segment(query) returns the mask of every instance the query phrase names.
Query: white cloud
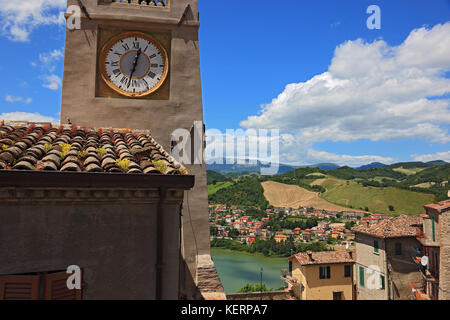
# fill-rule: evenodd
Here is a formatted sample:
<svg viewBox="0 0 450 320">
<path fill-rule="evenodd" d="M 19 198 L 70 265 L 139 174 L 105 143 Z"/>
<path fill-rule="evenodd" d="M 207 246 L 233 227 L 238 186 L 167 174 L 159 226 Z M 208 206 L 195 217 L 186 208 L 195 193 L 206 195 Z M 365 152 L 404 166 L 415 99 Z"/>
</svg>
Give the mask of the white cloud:
<svg viewBox="0 0 450 320">
<path fill-rule="evenodd" d="M 29 37 L 33 30 L 39 26 L 44 25 L 62 25 L 65 23 L 64 12 L 66 5 L 66 0 L 40 0 L 22 1 L 0 0 L 0 8 L 1 30 L 3 34 L 13 41 L 25 42 L 29 41 Z"/>
<path fill-rule="evenodd" d="M 62 85 L 62 81 L 60 77 L 56 75 L 49 75 L 44 77 L 44 82 L 43 87 L 47 88 L 51 90 L 58 90 Z"/>
<path fill-rule="evenodd" d="M 450 70 L 450 22 L 443 25 L 437 25 L 431 29 L 422 28 L 412 31 L 407 39 L 399 46 L 390 46 L 381 39 L 369 44 L 360 39 L 346 42 L 337 47 L 328 71 L 305 82 L 289 84 L 282 93 L 270 103 L 262 106 L 260 114 L 241 122 L 241 126 L 248 128 L 282 128 L 286 132 L 291 132 L 305 144 L 323 141 L 354 141 L 359 139 L 382 140 L 388 141 L 409 138 L 419 138 L 427 141 L 445 143 L 450 142 L 450 135 L 442 125 L 450 124 L 450 100 L 447 96 L 450 92 L 450 80 L 443 75 Z"/>
<path fill-rule="evenodd" d="M 41 53 L 39 56 L 39 59 L 42 64 L 42 68 L 51 73 L 52 73 L 56 70 L 56 66 L 55 64 L 64 57 L 64 55 L 63 50 L 59 50 L 55 49 L 55 50 L 45 53 Z"/>
<path fill-rule="evenodd" d="M 59 119 L 57 119 L 39 114 L 39 113 L 14 112 L 9 112 L 11 113 L 4 113 L 0 114 L 0 119 L 7 120 L 21 121 L 40 122 L 50 122 L 55 124 L 59 124 Z"/>
<path fill-rule="evenodd" d="M 388 157 L 383 157 L 375 155 L 341 155 L 313 149 L 311 143 L 304 141 L 293 135 L 287 133 L 279 135 L 279 139 L 269 131 L 265 136 L 260 131 L 249 129 L 251 130 L 232 131 L 224 133 L 214 129 L 209 129 L 206 134 L 207 147 L 205 151 L 206 160 L 208 164 L 216 163 L 222 164 L 216 160 L 225 159 L 237 159 L 258 160 L 264 162 L 270 162 L 295 165 L 312 165 L 325 162 L 331 162 L 340 165 L 359 166 L 374 162 L 381 162 L 386 164 L 393 163 L 395 159 Z M 239 139 L 244 136 L 248 137 L 246 141 Z M 277 142 L 278 147 L 273 148 Z M 271 151 L 275 149 L 276 155 Z M 250 149 L 250 143 L 254 146 Z M 237 161 L 235 161 L 227 164 L 233 164 Z M 254 151 L 253 155 L 250 150 Z"/>
<path fill-rule="evenodd" d="M 18 96 L 6 95 L 5 100 L 5 101 L 11 103 L 21 102 L 26 104 L 30 104 L 32 102 L 32 98 L 26 98 Z"/>
<path fill-rule="evenodd" d="M 437 160 L 442 160 L 448 162 L 450 162 L 450 151 L 445 151 L 447 152 L 438 152 L 434 154 L 414 154 L 410 156 L 416 161 L 418 161 L 427 162 Z"/>
</svg>

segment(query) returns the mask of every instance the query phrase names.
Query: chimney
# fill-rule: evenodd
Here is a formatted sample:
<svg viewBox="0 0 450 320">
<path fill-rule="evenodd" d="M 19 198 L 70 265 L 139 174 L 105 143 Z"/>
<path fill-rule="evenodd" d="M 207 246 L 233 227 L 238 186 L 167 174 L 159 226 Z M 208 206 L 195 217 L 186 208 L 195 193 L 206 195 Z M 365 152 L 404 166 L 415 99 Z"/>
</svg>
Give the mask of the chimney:
<svg viewBox="0 0 450 320">
<path fill-rule="evenodd" d="M 314 261 L 313 257 L 312 256 L 312 251 L 309 250 L 305 253 L 307 253 L 310 260 L 313 261 Z"/>
</svg>

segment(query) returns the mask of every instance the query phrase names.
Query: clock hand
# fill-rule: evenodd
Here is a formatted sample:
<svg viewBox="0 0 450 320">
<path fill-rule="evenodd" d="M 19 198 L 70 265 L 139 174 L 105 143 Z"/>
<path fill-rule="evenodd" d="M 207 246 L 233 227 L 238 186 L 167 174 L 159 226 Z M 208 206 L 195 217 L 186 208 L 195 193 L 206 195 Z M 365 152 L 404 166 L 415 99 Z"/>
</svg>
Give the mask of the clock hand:
<svg viewBox="0 0 450 320">
<path fill-rule="evenodd" d="M 128 89 L 130 85 L 132 80 L 133 75 L 136 70 L 137 63 L 142 51 L 140 50 L 142 49 L 139 49 L 135 58 L 133 64 L 132 70 L 130 76 L 130 80 L 127 87 Z"/>
</svg>

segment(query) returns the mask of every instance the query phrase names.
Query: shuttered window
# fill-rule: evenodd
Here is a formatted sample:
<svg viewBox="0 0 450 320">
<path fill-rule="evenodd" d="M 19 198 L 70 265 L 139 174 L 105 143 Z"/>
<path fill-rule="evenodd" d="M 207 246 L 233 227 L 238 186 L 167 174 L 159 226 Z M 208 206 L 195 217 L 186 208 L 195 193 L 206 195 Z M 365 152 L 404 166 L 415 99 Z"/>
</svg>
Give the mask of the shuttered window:
<svg viewBox="0 0 450 320">
<path fill-rule="evenodd" d="M 360 266 L 359 269 L 359 274 L 360 286 L 363 287 L 364 287 L 364 267 Z"/>
<path fill-rule="evenodd" d="M 0 276 L 0 300 L 39 300 L 39 286 L 40 276 Z"/>
<path fill-rule="evenodd" d="M 320 267 L 319 270 L 319 279 L 330 279 L 331 275 L 331 271 L 329 266 L 327 267 Z"/>
<path fill-rule="evenodd" d="M 67 286 L 67 281 L 70 275 L 65 272 L 58 272 L 56 273 L 52 273 L 37 275 L 26 275 L 22 276 L 12 275 L 0 276 L 0 300 L 38 300 L 42 299 L 49 300 L 81 300 L 82 296 L 82 289 L 78 290 L 76 289 L 70 290 Z"/>
<path fill-rule="evenodd" d="M 349 265 L 345 265 L 344 270 L 344 277 L 351 277 L 351 266 Z"/>
<path fill-rule="evenodd" d="M 44 276 L 44 284 L 45 300 L 81 300 L 81 289 L 79 290 L 75 289 L 71 290 L 67 287 L 67 280 L 70 275 L 65 272 L 58 273 L 48 274 Z"/>
<path fill-rule="evenodd" d="M 379 252 L 379 245 L 378 240 L 374 240 L 374 253 L 378 254 Z"/>
</svg>

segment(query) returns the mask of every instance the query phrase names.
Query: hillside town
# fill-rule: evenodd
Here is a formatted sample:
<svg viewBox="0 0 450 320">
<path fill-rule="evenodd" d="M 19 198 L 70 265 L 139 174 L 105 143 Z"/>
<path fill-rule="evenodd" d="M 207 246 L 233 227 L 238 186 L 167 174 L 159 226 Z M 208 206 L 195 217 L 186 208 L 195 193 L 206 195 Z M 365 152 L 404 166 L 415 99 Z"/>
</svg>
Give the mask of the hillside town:
<svg viewBox="0 0 450 320">
<path fill-rule="evenodd" d="M 290 293 L 291 299 L 304 300 L 446 300 L 450 298 L 449 242 L 450 200 L 425 205 L 426 214 L 410 216 L 406 215 L 397 216 L 355 211 L 333 212 L 311 208 L 272 208 L 265 210 L 262 218 L 246 215 L 246 210 L 234 206 L 216 205 L 209 205 L 211 239 L 232 239 L 248 246 L 258 241 L 274 241 L 279 244 L 288 242 L 299 243 L 327 243 L 326 250 L 305 250 L 291 253 L 287 258 L 286 268 L 281 270 L 281 278 L 286 282 L 285 291 Z M 281 217 L 292 220 L 301 219 L 313 219 L 316 225 L 307 229 L 295 228 L 276 231 L 271 228 L 270 221 Z"/>
<path fill-rule="evenodd" d="M 327 241 L 331 243 L 347 247 L 353 246 L 354 238 L 355 234 L 351 229 L 346 227 L 357 225 L 370 225 L 384 219 L 392 217 L 391 215 L 371 213 L 351 210 L 339 212 L 335 211 L 328 211 L 321 209 L 301 207 L 297 209 L 289 208 L 270 208 L 265 210 L 262 217 L 253 217 L 246 214 L 246 209 L 235 206 L 229 206 L 222 204 L 209 204 L 211 238 L 234 239 L 242 243 L 250 244 L 255 242 L 256 239 L 263 240 L 273 239 L 278 243 L 284 242 L 291 239 L 295 242 L 302 242 Z M 316 225 L 310 228 L 302 229 L 298 227 L 290 229 L 284 229 L 281 231 L 275 231 L 267 225 L 270 220 L 279 217 L 291 218 L 293 222 L 297 219 L 314 219 Z M 253 210 L 260 210 L 254 206 Z"/>
</svg>

